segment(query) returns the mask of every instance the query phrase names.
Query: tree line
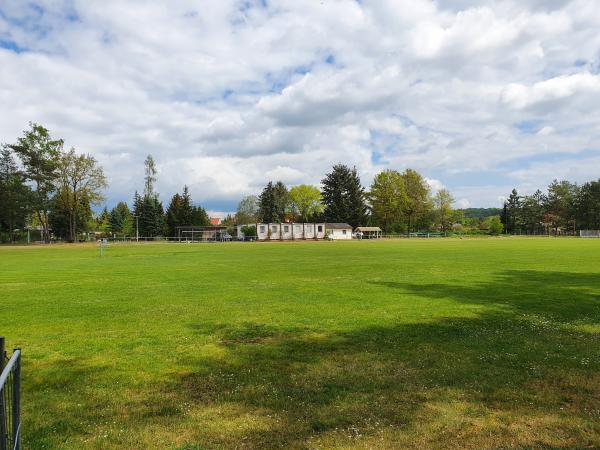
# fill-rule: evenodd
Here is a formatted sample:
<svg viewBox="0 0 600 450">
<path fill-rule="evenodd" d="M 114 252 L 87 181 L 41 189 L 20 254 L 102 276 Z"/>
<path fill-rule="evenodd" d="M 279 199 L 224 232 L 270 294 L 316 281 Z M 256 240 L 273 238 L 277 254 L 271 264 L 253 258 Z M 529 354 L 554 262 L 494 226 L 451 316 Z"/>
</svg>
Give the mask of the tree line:
<svg viewBox="0 0 600 450">
<path fill-rule="evenodd" d="M 141 195 L 138 191 L 134 193 L 131 210 L 126 202 L 120 202 L 110 211 L 105 207 L 90 228 L 103 235 L 117 237 L 142 237 L 177 236 L 177 227 L 184 226 L 209 226 L 210 222 L 208 215 L 204 208 L 194 205 L 188 187 L 184 186 L 182 192 L 174 194 L 165 210 L 159 194 L 155 189 L 157 178 L 156 165 L 152 156 L 148 155 L 144 162 L 144 188 Z"/>
<path fill-rule="evenodd" d="M 443 232 L 450 231 L 457 216 L 453 207 L 454 199 L 448 190 L 442 189 L 433 194 L 424 177 L 415 170 L 408 169 L 403 172 L 389 169 L 381 172 L 374 177 L 369 189 L 363 188 L 357 170 L 342 164 L 336 164 L 321 182 L 322 189 L 308 185 L 295 186 L 289 189 L 280 181 L 275 182 L 269 181 L 259 196 L 248 196 L 242 199 L 238 206 L 234 220 L 240 224 L 249 224 L 258 222 L 273 223 L 293 221 L 304 222 L 339 222 L 348 223 L 353 227 L 369 225 L 380 226 L 386 233 L 406 233 L 418 230 L 435 230 Z"/>
<path fill-rule="evenodd" d="M 600 179 L 596 181 L 590 181 L 579 185 L 566 180 L 559 181 L 555 180 L 550 184 L 545 193 L 538 189 L 533 195 L 519 195 L 516 189 L 513 189 L 503 206 L 501 217 L 506 233 L 511 234 L 577 234 L 579 230 L 600 230 Z"/>
<path fill-rule="evenodd" d="M 126 202 L 120 202 L 109 211 L 106 207 L 98 214 L 94 214 L 92 207 L 104 202 L 103 190 L 107 188 L 106 176 L 98 163 L 91 155 L 79 154 L 74 148 L 64 151 L 64 140 L 52 138 L 49 131 L 39 124 L 30 124 L 30 128 L 13 144 L 3 144 L 0 160 L 0 228 L 14 240 L 18 231 L 26 227 L 38 230 L 43 241 L 48 243 L 52 237 L 73 242 L 82 239 L 87 231 L 106 235 L 152 237 L 169 235 L 174 237 L 179 226 L 210 226 L 209 218 L 203 207 L 194 205 L 188 188 L 184 186 L 182 192 L 174 195 L 165 209 L 155 188 L 157 173 L 155 161 L 150 154 L 144 162 L 143 190 L 134 194 L 130 207 Z M 310 221 L 345 222 L 354 227 L 361 225 L 379 225 L 386 233 L 405 233 L 421 230 L 449 232 L 460 218 L 460 212 L 453 209 L 454 198 L 445 188 L 433 194 L 424 177 L 411 168 L 401 172 L 389 169 L 376 174 L 368 190 L 364 188 L 356 169 L 337 163 L 322 180 L 320 188 L 304 184 L 289 188 L 280 181 L 267 183 L 259 196 L 247 196 L 240 201 L 236 213 L 225 218 L 223 224 L 233 229 L 233 225 L 261 222 Z"/>
<path fill-rule="evenodd" d="M 538 190 L 534 194 L 521 196 L 514 188 L 502 208 L 454 209 L 454 198 L 448 190 L 442 189 L 434 193 L 422 175 L 413 169 L 401 171 L 388 169 L 376 174 L 368 189 L 363 186 L 356 169 L 337 163 L 321 181 L 321 188 L 304 184 L 288 188 L 282 181 L 269 181 L 258 196 L 246 196 L 239 202 L 236 213 L 225 218 L 223 224 L 231 228 L 237 224 L 296 222 L 345 222 L 354 227 L 361 225 L 379 226 L 387 233 L 408 233 L 418 231 L 499 234 L 503 232 L 511 234 L 573 234 L 582 229 L 600 229 L 600 180 L 577 185 L 568 181 L 553 181 L 545 193 Z M 155 188 L 157 177 L 156 163 L 150 154 L 144 161 L 143 193 L 135 192 L 130 208 L 126 202 L 120 202 L 109 211 L 106 207 L 98 214 L 94 214 L 92 207 L 102 204 L 107 183 L 103 170 L 94 157 L 64 147 L 64 140 L 52 138 L 49 131 L 39 124 L 32 123 L 14 143 L 2 145 L 0 156 L 0 233 L 13 242 L 26 227 L 37 230 L 42 241 L 49 242 L 52 237 L 72 242 L 82 238 L 84 233 L 92 231 L 114 236 L 175 236 L 179 226 L 209 226 L 211 221 L 203 207 L 194 204 L 187 186 L 173 196 L 165 209 Z"/>
<path fill-rule="evenodd" d="M 114 236 L 162 236 L 168 234 L 174 235 L 177 226 L 194 225 L 209 225 L 210 221 L 206 212 L 202 207 L 194 205 L 187 187 L 183 187 L 183 193 L 174 194 L 165 212 L 158 193 L 154 189 L 157 171 L 153 158 L 149 155 L 144 162 L 145 173 L 143 194 L 134 193 L 131 210 L 126 202 L 120 202 L 110 211 L 105 207 L 100 214 L 94 214 L 92 207 L 99 205 L 105 200 L 103 192 L 108 186 L 104 171 L 95 158 L 88 154 L 80 154 L 73 148 L 64 150 L 64 139 L 53 139 L 47 128 L 31 122 L 29 128 L 13 144 L 3 144 L 0 153 L 0 236 L 5 236 L 10 243 L 16 241 L 25 228 L 39 232 L 40 240 L 47 243 L 53 238 L 73 242 L 83 239 L 83 234 L 91 231 Z"/>
</svg>

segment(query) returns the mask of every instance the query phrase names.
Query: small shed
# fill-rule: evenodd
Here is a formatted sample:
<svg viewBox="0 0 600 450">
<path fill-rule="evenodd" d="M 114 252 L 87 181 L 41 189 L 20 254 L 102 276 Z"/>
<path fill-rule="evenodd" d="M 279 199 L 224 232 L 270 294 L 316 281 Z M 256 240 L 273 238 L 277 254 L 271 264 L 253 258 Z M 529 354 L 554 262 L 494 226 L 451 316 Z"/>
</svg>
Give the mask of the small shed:
<svg viewBox="0 0 600 450">
<path fill-rule="evenodd" d="M 355 231 L 358 238 L 361 239 L 378 239 L 382 237 L 383 231 L 378 227 L 372 227 L 360 226 L 362 227 L 357 227 Z"/>
<path fill-rule="evenodd" d="M 352 228 L 350 224 L 344 223 L 325 223 L 325 233 L 329 239 L 334 240 L 341 240 L 352 239 Z"/>
</svg>

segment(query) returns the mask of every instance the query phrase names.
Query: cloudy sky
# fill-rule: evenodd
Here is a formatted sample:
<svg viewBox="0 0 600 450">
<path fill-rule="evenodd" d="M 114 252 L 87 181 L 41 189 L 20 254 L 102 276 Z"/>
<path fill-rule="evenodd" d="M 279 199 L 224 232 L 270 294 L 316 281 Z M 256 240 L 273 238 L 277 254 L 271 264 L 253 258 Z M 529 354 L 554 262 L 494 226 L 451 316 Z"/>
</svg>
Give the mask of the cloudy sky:
<svg viewBox="0 0 600 450">
<path fill-rule="evenodd" d="M 380 169 L 412 167 L 424 173 L 434 188 L 445 186 L 453 192 L 459 206 L 500 206 L 500 198 L 514 186 L 526 193 L 548 184 L 554 177 L 581 181 L 600 177 L 600 7 L 597 0 L 208 0 L 163 2 L 92 0 L 0 0 L 0 142 L 13 142 L 31 121 L 40 123 L 80 151 L 93 154 L 104 167 L 111 183 L 106 204 L 131 199 L 134 189 L 142 190 L 144 156 L 152 153 L 159 166 L 158 190 L 164 200 L 188 183 L 194 198 L 212 211 L 232 211 L 241 196 L 259 192 L 267 180 L 283 180 L 286 184 L 318 183 L 334 162 L 356 165 L 366 186 Z"/>
</svg>

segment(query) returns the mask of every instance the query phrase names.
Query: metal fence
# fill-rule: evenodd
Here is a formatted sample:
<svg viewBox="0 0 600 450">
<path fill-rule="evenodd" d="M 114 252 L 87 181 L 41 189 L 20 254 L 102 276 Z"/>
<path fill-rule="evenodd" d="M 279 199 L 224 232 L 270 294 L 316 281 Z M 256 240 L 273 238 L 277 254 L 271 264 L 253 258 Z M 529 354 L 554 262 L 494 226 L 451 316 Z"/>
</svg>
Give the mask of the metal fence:
<svg viewBox="0 0 600 450">
<path fill-rule="evenodd" d="M 0 338 L 0 366 L 1 370 L 0 379 L 0 450 L 16 450 L 20 449 L 20 399 L 21 353 L 20 349 L 15 349 L 10 359 L 7 359 L 4 349 L 4 338 Z"/>
</svg>

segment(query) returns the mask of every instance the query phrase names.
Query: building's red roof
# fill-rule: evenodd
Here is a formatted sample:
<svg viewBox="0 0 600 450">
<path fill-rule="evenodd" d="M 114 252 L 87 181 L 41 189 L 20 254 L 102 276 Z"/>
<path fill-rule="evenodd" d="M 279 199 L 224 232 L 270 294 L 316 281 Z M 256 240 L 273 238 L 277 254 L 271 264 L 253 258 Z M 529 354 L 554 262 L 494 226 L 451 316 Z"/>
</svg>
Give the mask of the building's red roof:
<svg viewBox="0 0 600 450">
<path fill-rule="evenodd" d="M 216 226 L 221 224 L 221 219 L 219 218 L 212 218 L 212 216 L 209 220 L 212 225 Z"/>
</svg>

